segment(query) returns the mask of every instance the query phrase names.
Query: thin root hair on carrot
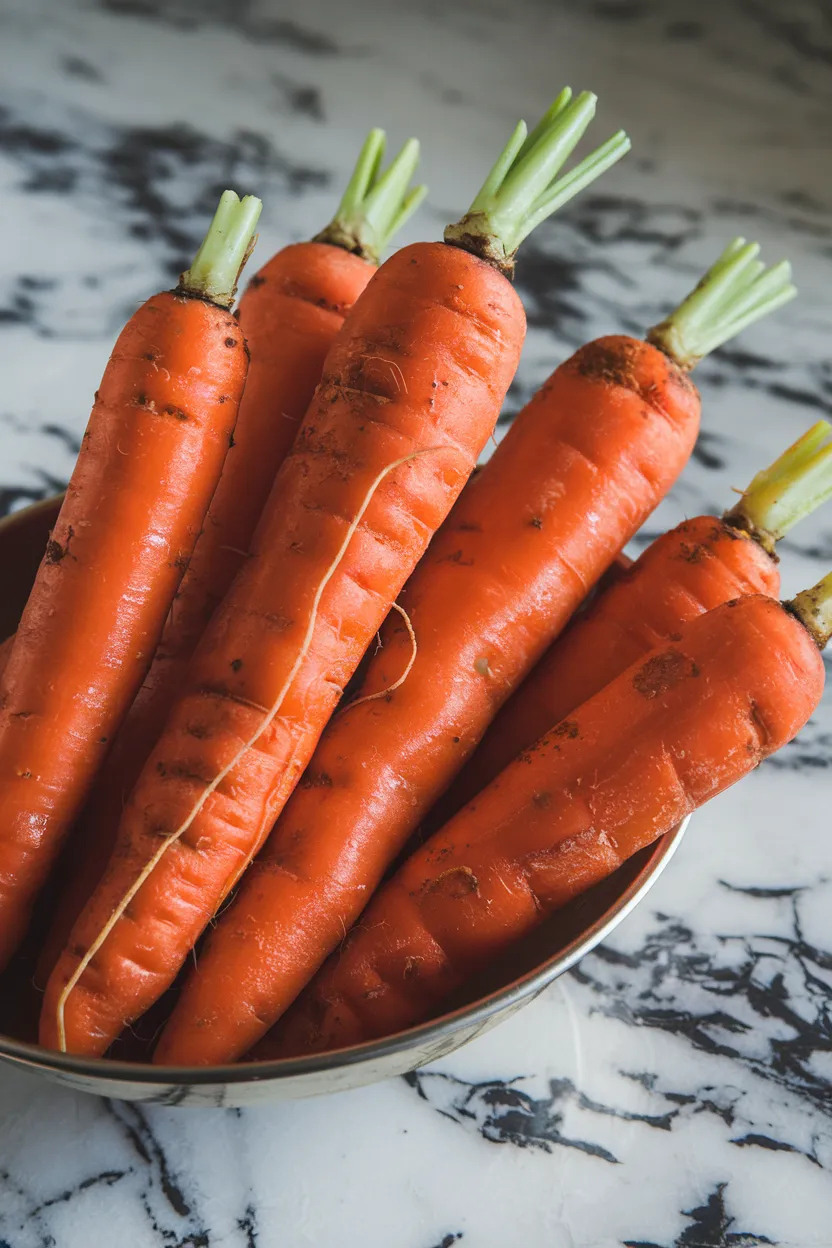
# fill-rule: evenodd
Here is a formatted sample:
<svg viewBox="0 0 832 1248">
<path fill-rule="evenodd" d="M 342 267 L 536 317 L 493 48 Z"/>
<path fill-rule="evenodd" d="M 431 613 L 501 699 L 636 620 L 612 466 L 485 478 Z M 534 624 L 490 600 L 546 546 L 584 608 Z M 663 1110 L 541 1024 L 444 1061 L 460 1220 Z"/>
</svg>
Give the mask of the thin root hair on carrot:
<svg viewBox="0 0 832 1248">
<path fill-rule="evenodd" d="M 795 297 L 797 290 L 791 281 L 791 266 L 784 259 L 768 269 L 758 258 L 760 244 L 737 237 L 730 243 L 694 288 L 667 318 L 649 330 L 647 340 L 661 349 L 683 368 L 690 370 L 704 357 L 749 326 Z"/>
<path fill-rule="evenodd" d="M 820 419 L 768 467 L 757 474 L 736 504 L 724 515 L 727 521 L 752 533 L 770 553 L 774 551 L 775 545 L 798 523 L 832 497 L 832 423 Z"/>
<path fill-rule="evenodd" d="M 60 1052 L 66 1052 L 65 1008 L 68 999 L 88 967 L 136 895 L 169 849 L 181 839 L 203 808 L 207 800 L 254 746 L 276 717 L 311 647 L 320 604 L 324 591 L 345 557 L 350 544 L 377 490 L 388 475 L 405 464 L 423 456 L 440 452 L 448 447 L 436 446 L 419 449 L 399 458 L 384 467 L 371 482 L 335 556 L 320 581 L 313 597 L 309 620 L 299 652 L 272 706 L 263 709 L 263 718 L 257 729 L 198 796 L 185 820 L 172 832 L 165 837 L 112 912 L 97 936 L 90 945 L 62 990 L 56 1004 L 56 1020 Z M 248 864 L 248 860 L 237 874 L 238 879 Z"/>
<path fill-rule="evenodd" d="M 381 690 L 358 698 L 343 708 L 338 714 L 338 718 L 362 704 L 385 698 L 405 683 L 416 661 L 418 650 L 417 639 L 410 619 L 404 608 L 397 601 L 391 604 L 392 609 L 399 613 L 405 624 L 411 644 L 411 653 L 407 664 L 403 672 L 392 684 Z"/>
<path fill-rule="evenodd" d="M 383 363 L 389 367 L 397 388 L 398 392 L 404 391 L 406 395 L 408 391 L 405 377 L 400 365 L 395 361 L 379 355 L 369 355 L 365 357 L 365 361 L 374 361 Z"/>
<path fill-rule="evenodd" d="M 466 249 L 486 260 L 510 277 L 513 271 L 514 257 L 522 241 L 541 223 L 618 161 L 630 148 L 630 140 L 623 131 L 619 131 L 564 175 L 561 171 L 595 115 L 597 96 L 583 91 L 573 101 L 571 87 L 563 89 L 530 134 L 524 121 L 519 122 L 465 215 L 456 223 L 447 227 L 444 236 L 446 242 Z"/>
</svg>

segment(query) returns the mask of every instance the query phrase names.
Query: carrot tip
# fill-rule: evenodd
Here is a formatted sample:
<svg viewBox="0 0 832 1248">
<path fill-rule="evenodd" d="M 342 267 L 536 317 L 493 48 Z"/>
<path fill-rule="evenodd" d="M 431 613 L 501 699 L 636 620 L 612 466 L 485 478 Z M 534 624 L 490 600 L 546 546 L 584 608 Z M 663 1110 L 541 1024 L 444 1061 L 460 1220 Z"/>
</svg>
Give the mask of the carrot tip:
<svg viewBox="0 0 832 1248">
<path fill-rule="evenodd" d="M 250 255 L 256 240 L 254 232 L 262 207 L 261 200 L 253 196 L 245 196 L 241 201 L 234 191 L 226 190 L 221 197 L 212 222 L 190 268 L 181 275 L 178 289 L 183 293 L 200 297 L 223 307 L 229 307 L 233 301 L 240 273 Z"/>
<path fill-rule="evenodd" d="M 410 217 L 427 194 L 426 186 L 409 187 L 419 161 L 420 149 L 417 139 L 409 139 L 384 173 L 380 173 L 386 142 L 385 131 L 373 128 L 366 138 L 334 218 L 313 240 L 340 247 L 376 265 L 392 238 Z"/>
<path fill-rule="evenodd" d="M 541 223 L 613 165 L 630 149 L 629 137 L 621 130 L 566 174 L 558 175 L 593 118 L 597 100 L 593 94 L 584 91 L 573 102 L 571 88 L 564 88 L 529 135 L 524 122 L 519 122 L 467 212 L 456 224 L 447 227 L 444 237 L 446 242 L 476 254 L 510 278 L 513 274 L 515 254 L 522 241 Z"/>
<path fill-rule="evenodd" d="M 732 241 L 691 292 L 667 318 L 648 332 L 647 340 L 661 349 L 683 368 L 690 370 L 705 356 L 752 324 L 792 299 L 798 293 L 791 281 L 791 267 L 785 259 L 769 269 L 757 258 L 760 248 L 758 243 L 737 238 Z"/>
</svg>

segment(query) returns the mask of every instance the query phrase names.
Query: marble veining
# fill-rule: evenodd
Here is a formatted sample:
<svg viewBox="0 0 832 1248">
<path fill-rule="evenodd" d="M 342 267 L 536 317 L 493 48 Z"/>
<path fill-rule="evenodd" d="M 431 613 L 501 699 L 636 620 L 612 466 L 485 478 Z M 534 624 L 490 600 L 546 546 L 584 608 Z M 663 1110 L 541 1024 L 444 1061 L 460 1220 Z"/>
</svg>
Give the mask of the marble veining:
<svg viewBox="0 0 832 1248">
<path fill-rule="evenodd" d="M 258 256 L 315 232 L 327 219 L 364 130 L 382 123 L 396 143 L 419 132 L 431 197 L 402 240 L 435 236 L 461 209 L 516 115 L 535 116 L 564 79 L 600 94 L 598 136 L 624 124 L 635 141 L 632 156 L 528 243 L 516 279 L 530 319 L 527 347 L 496 436 L 558 360 L 600 332 L 642 332 L 665 314 L 732 234 L 760 238 L 767 258 L 791 256 L 802 298 L 700 366 L 704 428 L 689 469 L 634 542 L 634 551 L 682 517 L 729 506 L 731 493 L 814 420 L 832 413 L 832 185 L 828 127 L 832 97 L 832 6 L 828 0 L 704 0 L 488 0 L 279 4 L 270 0 L 9 0 L 0 9 L 0 185 L 5 216 L 0 265 L 0 514 L 56 492 L 67 480 L 109 345 L 131 309 L 184 268 L 222 186 L 261 193 L 266 203 Z M 832 1244 L 832 853 L 826 805 L 832 798 L 832 698 L 796 742 L 699 815 L 656 889 L 611 938 L 522 1012 L 463 1050 L 401 1080 L 323 1099 L 240 1110 L 131 1105 L 88 1098 L 8 1070 L 0 1070 L 0 1247 L 71 1248 L 122 1241 L 140 1247 L 500 1248 L 517 1242 L 543 1248 L 722 1248 L 764 1244 L 813 1248 Z M 785 591 L 813 582 L 832 564 L 832 513 L 826 511 L 781 544 Z"/>
</svg>

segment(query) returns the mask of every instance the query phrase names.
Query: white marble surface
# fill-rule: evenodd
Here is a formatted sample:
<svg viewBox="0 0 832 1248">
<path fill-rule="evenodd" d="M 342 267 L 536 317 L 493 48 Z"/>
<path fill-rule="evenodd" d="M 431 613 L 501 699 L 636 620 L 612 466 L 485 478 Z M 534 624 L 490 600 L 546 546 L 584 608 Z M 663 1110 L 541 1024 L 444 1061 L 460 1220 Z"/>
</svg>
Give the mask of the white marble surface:
<svg viewBox="0 0 832 1248">
<path fill-rule="evenodd" d="M 577 0 L 258 3 L 254 0 L 6 0 L 0 9 L 0 174 L 4 224 L 0 257 L 0 503 L 5 510 L 52 492 L 65 480 L 113 334 L 138 301 L 173 277 L 195 244 L 217 189 L 228 183 L 266 199 L 259 255 L 322 225 L 363 130 L 382 123 L 398 142 L 413 130 L 423 139 L 431 200 L 407 234 L 432 236 L 462 207 L 516 115 L 536 116 L 565 79 L 602 95 L 599 132 L 626 125 L 635 154 L 529 246 L 518 280 L 532 327 L 512 407 L 577 344 L 604 331 L 645 329 L 732 234 L 742 232 L 793 258 L 802 299 L 701 368 L 705 428 L 693 463 L 648 527 L 650 532 L 716 506 L 832 403 L 832 197 L 829 122 L 832 99 L 832 9 L 827 0 Z M 700 815 L 658 886 L 611 940 L 520 1015 L 467 1049 L 408 1079 L 326 1099 L 245 1111 L 138 1108 L 75 1094 L 0 1070 L 0 1245 L 16 1248 L 130 1246 L 409 1248 L 649 1246 L 830 1245 L 832 1237 L 832 849 L 826 803 L 832 798 L 832 697 L 798 742 Z M 829 511 L 786 544 L 782 569 L 787 590 L 815 580 L 832 562 L 832 522 Z"/>
</svg>

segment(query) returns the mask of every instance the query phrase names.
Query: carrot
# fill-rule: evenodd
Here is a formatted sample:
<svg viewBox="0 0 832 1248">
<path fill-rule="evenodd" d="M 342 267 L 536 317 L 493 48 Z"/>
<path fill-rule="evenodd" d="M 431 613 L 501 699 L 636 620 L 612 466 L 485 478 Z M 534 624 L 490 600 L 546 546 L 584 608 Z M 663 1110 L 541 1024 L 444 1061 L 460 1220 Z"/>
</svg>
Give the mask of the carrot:
<svg viewBox="0 0 832 1248">
<path fill-rule="evenodd" d="M 681 623 L 738 596 L 754 592 L 777 596 L 781 585 L 774 546 L 797 523 L 832 495 L 832 446 L 828 441 L 832 425 L 820 420 L 770 467 L 757 475 L 738 503 L 721 517 L 702 516 L 686 521 L 653 542 L 616 584 L 600 595 L 580 617 L 576 618 L 494 720 L 476 752 L 440 804 L 437 820 L 444 822 L 496 776 L 521 751 L 660 641 L 671 639 Z"/>
<path fill-rule="evenodd" d="M 279 1057 L 337 1048 L 401 1030 L 434 1016 L 466 979 L 543 921 L 550 913 L 613 872 L 626 859 L 658 838 L 698 807 L 735 782 L 795 736 L 817 706 L 823 690 L 824 667 L 818 647 L 832 627 L 832 575 L 815 590 L 821 601 L 812 610 L 756 594 L 732 601 L 681 626 L 678 641 L 651 650 L 518 758 L 474 801 L 427 841 L 380 891 L 344 945 L 257 1052 L 257 1057 Z"/>
<path fill-rule="evenodd" d="M 42 1043 L 74 1052 L 103 1053 L 126 1022 L 138 1016 L 169 986 L 208 920 L 260 846 L 302 771 L 343 688 L 432 535 L 455 501 L 491 431 L 517 364 L 524 331 L 523 309 L 507 278 L 517 245 L 534 225 L 623 152 L 624 139 L 614 140 L 559 181 L 554 178 L 592 117 L 595 97 L 584 95 L 573 104 L 563 96 L 527 147 L 521 125 L 489 178 L 489 202 L 478 196 L 465 227 L 449 227 L 448 243 L 410 245 L 383 265 L 360 297 L 327 356 L 322 379 L 292 451 L 284 462 L 252 544 L 251 554 L 202 637 L 183 690 L 128 802 L 107 872 L 77 923 L 47 986 L 41 1023 Z"/>
<path fill-rule="evenodd" d="M 117 341 L 98 392 L 73 475 L 18 629 L 0 687 L 0 966 L 6 962 L 23 932 L 33 900 L 52 865 L 65 834 L 82 805 L 112 737 L 144 677 L 177 586 L 191 554 L 227 452 L 246 373 L 248 357 L 236 322 L 227 310 L 259 216 L 260 201 L 226 192 L 196 259 L 176 290 L 153 297 L 133 315 Z"/>
<path fill-rule="evenodd" d="M 402 606 L 415 631 L 416 648 L 410 671 L 397 689 L 413 646 L 406 627 L 394 619 L 366 675 L 358 705 L 339 716 L 326 731 L 304 778 L 235 901 L 210 936 L 159 1044 L 156 1061 L 178 1064 L 213 1064 L 241 1056 L 285 1010 L 356 920 L 386 869 L 473 750 L 499 707 L 580 605 L 587 592 L 673 484 L 693 448 L 699 425 L 699 398 L 684 369 L 658 347 L 626 337 L 605 337 L 581 349 L 555 373 L 521 413 L 478 478 L 471 483 L 404 591 Z M 677 334 L 677 351 L 691 346 Z"/>
<path fill-rule="evenodd" d="M 247 555 L 251 539 L 279 467 L 288 452 L 320 377 L 325 356 L 348 312 L 377 268 L 381 251 L 423 198 L 426 188 L 407 189 L 420 155 L 418 143 L 411 138 L 383 175 L 380 170 L 385 144 L 384 131 L 372 130 L 366 140 L 333 221 L 312 241 L 290 245 L 273 256 L 251 280 L 237 314 L 250 348 L 251 362 L 235 431 L 233 452 L 229 454 L 205 523 L 149 671 L 125 721 L 67 851 L 62 891 L 38 963 L 36 979 L 44 984 L 64 945 L 75 921 L 106 868 L 124 806 L 182 684 L 186 664 L 208 622 Z"/>
<path fill-rule="evenodd" d="M 14 640 L 13 636 L 5 639 L 0 645 L 0 678 L 1 680 L 10 656 L 12 647 Z"/>
</svg>

